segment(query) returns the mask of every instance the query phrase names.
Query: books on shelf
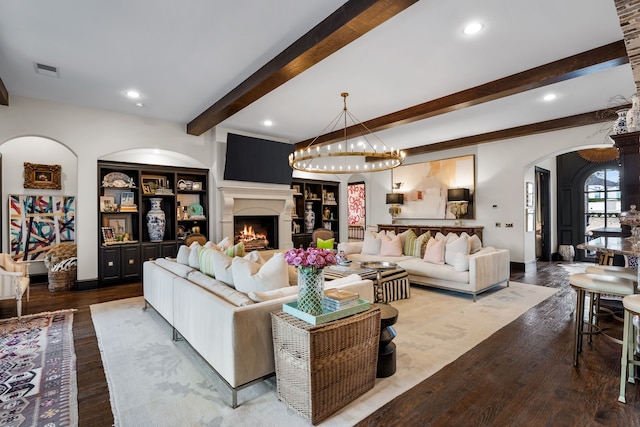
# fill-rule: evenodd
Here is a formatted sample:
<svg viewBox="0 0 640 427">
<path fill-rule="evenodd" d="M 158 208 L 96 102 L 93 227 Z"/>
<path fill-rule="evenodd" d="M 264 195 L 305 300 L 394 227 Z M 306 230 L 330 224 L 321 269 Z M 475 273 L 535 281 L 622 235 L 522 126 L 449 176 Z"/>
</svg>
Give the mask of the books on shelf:
<svg viewBox="0 0 640 427">
<path fill-rule="evenodd" d="M 328 311 L 334 311 L 352 307 L 359 304 L 359 296 L 357 293 L 346 290 L 336 289 L 325 290 L 325 296 L 323 300 L 323 308 Z"/>
<path fill-rule="evenodd" d="M 119 211 L 122 212 L 137 212 L 137 205 L 135 204 L 126 204 L 128 205 L 122 204 L 120 207 Z"/>
</svg>

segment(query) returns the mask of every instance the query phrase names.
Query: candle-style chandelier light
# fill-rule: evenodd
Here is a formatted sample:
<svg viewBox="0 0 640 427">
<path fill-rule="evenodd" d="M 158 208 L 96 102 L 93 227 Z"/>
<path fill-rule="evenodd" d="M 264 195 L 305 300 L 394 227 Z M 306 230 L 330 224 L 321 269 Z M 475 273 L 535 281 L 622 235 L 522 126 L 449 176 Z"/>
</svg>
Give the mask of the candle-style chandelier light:
<svg viewBox="0 0 640 427">
<path fill-rule="evenodd" d="M 395 150 L 385 144 L 370 130 L 362 123 L 358 121 L 347 109 L 346 100 L 348 93 L 341 93 L 344 105 L 342 111 L 325 129 L 321 134 L 330 128 L 332 132 L 341 121 L 344 126 L 342 141 L 330 144 L 313 146 L 318 137 L 311 141 L 307 148 L 297 150 L 289 155 L 289 164 L 293 169 L 313 173 L 329 173 L 333 174 L 342 173 L 373 172 L 391 169 L 401 165 L 404 159 L 404 153 L 399 150 Z M 359 137 L 348 142 L 347 133 L 348 119 L 354 124 L 362 127 L 363 131 Z M 369 142 L 369 137 L 375 138 L 375 143 Z"/>
</svg>

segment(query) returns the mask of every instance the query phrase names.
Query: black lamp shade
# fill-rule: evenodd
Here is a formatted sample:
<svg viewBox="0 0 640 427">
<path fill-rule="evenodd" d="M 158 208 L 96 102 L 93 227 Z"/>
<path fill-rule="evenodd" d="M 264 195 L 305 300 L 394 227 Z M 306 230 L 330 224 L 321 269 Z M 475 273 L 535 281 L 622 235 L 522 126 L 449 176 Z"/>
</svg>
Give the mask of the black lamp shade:
<svg viewBox="0 0 640 427">
<path fill-rule="evenodd" d="M 386 195 L 386 204 L 403 204 L 404 199 L 404 195 L 400 193 L 389 193 L 387 194 Z"/>
<path fill-rule="evenodd" d="M 452 189 L 448 189 L 447 194 L 448 201 L 469 201 L 470 199 L 470 190 L 466 188 L 456 188 Z"/>
</svg>

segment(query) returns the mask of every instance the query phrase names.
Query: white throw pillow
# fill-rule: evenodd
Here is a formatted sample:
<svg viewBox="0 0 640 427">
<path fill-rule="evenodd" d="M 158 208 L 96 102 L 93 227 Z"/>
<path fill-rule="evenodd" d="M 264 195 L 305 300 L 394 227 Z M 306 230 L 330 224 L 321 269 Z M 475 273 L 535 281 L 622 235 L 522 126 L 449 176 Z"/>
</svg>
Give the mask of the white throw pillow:
<svg viewBox="0 0 640 427">
<path fill-rule="evenodd" d="M 472 235 L 469 239 L 470 249 L 470 253 L 472 254 L 477 252 L 481 250 L 482 248 L 482 243 L 480 239 L 477 235 Z"/>
<path fill-rule="evenodd" d="M 252 291 L 248 293 L 248 297 L 255 302 L 262 302 L 266 301 L 280 298 L 297 294 L 297 286 L 290 286 L 264 292 L 256 292 Z"/>
<path fill-rule="evenodd" d="M 391 238 L 387 236 L 382 236 L 381 240 L 380 251 L 380 255 L 385 256 L 402 256 L 403 247 L 401 241 L 400 236 L 394 236 Z"/>
<path fill-rule="evenodd" d="M 446 244 L 458 239 L 459 237 L 456 233 L 452 233 L 450 232 L 445 236 L 445 240 Z"/>
<path fill-rule="evenodd" d="M 408 229 L 403 232 L 398 234 L 398 235 L 400 238 L 402 248 L 404 249 L 406 241 L 406 239 L 410 232 L 412 232 L 412 230 L 410 229 Z M 415 233 L 414 234 L 415 236 Z"/>
<path fill-rule="evenodd" d="M 193 242 L 189 247 L 189 256 L 188 265 L 193 268 L 198 269 L 199 269 L 199 248 L 202 246 L 197 242 Z"/>
<path fill-rule="evenodd" d="M 190 249 L 185 245 L 181 245 L 179 249 L 177 254 L 176 261 L 177 262 L 184 265 L 189 265 L 189 261 Z"/>
<path fill-rule="evenodd" d="M 455 266 L 456 254 L 460 253 L 464 255 L 469 255 L 469 244 L 467 236 L 457 238 L 452 241 L 445 244 L 445 263 L 450 265 Z"/>
<path fill-rule="evenodd" d="M 461 272 L 468 271 L 469 269 L 469 255 L 465 255 L 461 253 L 456 253 L 456 254 L 453 265 L 455 271 L 457 272 Z"/>
<path fill-rule="evenodd" d="M 364 239 L 361 254 L 377 255 L 380 253 L 381 237 L 385 234 L 384 230 L 378 233 L 370 231 L 365 231 Z"/>
<path fill-rule="evenodd" d="M 235 288 L 232 270 L 232 264 L 233 258 L 220 251 L 212 251 L 210 254 L 211 258 L 211 262 L 215 278 L 220 281 L 230 286 Z M 244 259 L 260 265 L 264 264 L 264 262 L 258 251 L 253 251 L 244 257 Z"/>
<path fill-rule="evenodd" d="M 246 294 L 250 292 L 261 292 L 281 288 L 289 285 L 288 265 L 284 257 L 284 253 L 275 253 L 273 257 L 266 262 L 262 266 L 254 262 L 239 257 L 235 257 L 232 262 L 232 271 L 234 283 L 237 290 Z"/>
</svg>

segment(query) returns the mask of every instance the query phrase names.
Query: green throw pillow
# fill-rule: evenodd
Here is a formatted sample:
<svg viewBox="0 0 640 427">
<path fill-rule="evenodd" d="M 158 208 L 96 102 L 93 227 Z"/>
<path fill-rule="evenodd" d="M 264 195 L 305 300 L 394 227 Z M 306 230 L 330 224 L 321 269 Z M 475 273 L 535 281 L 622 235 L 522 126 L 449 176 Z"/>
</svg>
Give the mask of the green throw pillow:
<svg viewBox="0 0 640 427">
<path fill-rule="evenodd" d="M 216 250 L 200 246 L 197 250 L 198 250 L 198 256 L 199 268 L 202 273 L 215 278 L 214 270 L 213 255 L 216 251 Z"/>
<path fill-rule="evenodd" d="M 324 240 L 320 238 L 317 238 L 317 248 L 327 249 L 331 250 L 335 248 L 334 247 L 335 238 L 327 239 L 329 240 Z"/>
<path fill-rule="evenodd" d="M 245 256 L 245 251 L 243 242 L 242 242 L 230 247 L 224 251 L 223 251 L 227 256 L 234 257 L 234 256 L 243 257 Z"/>
</svg>

